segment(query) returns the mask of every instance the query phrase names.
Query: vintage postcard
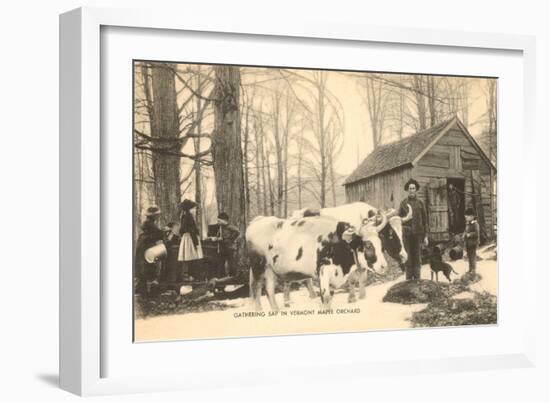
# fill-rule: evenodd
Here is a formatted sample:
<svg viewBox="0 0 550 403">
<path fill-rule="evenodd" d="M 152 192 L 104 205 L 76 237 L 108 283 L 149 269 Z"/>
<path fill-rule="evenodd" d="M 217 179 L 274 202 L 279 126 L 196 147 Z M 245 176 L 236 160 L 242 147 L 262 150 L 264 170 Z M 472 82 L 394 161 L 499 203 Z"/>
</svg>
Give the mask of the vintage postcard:
<svg viewBox="0 0 550 403">
<path fill-rule="evenodd" d="M 184 63 L 138 60 L 133 61 L 133 252 L 133 294 L 135 342 L 343 332 L 449 326 L 497 324 L 497 78 Z"/>
</svg>

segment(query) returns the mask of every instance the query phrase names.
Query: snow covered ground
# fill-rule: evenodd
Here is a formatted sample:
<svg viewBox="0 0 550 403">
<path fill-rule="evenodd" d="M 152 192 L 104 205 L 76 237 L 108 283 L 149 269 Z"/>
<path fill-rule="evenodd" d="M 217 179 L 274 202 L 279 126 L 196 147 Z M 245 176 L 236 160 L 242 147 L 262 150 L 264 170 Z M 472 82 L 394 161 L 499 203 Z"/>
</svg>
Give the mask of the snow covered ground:
<svg viewBox="0 0 550 403">
<path fill-rule="evenodd" d="M 305 286 L 291 293 L 291 308 L 283 308 L 282 294 L 277 294 L 277 299 L 281 308 L 286 314 L 270 312 L 267 298 L 262 296 L 262 305 L 265 311 L 263 316 L 256 316 L 248 298 L 244 298 L 216 302 L 226 305 L 227 309 L 204 312 L 168 315 L 135 320 L 135 329 L 136 341 L 187 339 L 310 333 L 336 332 L 407 328 L 411 327 L 410 317 L 413 313 L 425 308 L 426 304 L 402 305 L 404 304 L 381 302 L 387 290 L 396 283 L 405 280 L 403 275 L 396 280 L 367 287 L 366 298 L 351 304 L 347 302 L 347 292 L 337 292 L 334 296 L 331 312 L 321 312 L 320 298 L 310 299 Z M 470 288 L 475 291 L 485 291 L 497 295 L 497 261 L 490 259 L 495 252 L 482 247 L 477 254 L 484 259 L 477 262 L 477 271 L 483 279 Z M 451 274 L 453 280 L 468 271 L 467 260 L 459 260 L 450 263 L 458 274 Z M 430 265 L 422 265 L 421 278 L 430 279 Z M 442 282 L 448 282 L 441 273 L 438 279 Z"/>
</svg>

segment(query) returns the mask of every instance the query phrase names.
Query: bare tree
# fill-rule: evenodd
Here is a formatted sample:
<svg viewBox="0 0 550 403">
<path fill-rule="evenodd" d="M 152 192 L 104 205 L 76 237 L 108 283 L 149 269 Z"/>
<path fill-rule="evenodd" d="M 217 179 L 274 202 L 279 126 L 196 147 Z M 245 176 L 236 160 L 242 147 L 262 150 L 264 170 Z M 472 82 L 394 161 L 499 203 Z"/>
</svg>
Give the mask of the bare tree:
<svg viewBox="0 0 550 403">
<path fill-rule="evenodd" d="M 295 100 L 286 83 L 279 78 L 280 83 L 276 83 L 271 91 L 268 118 L 272 136 L 275 160 L 276 174 L 274 180 L 276 187 L 274 194 L 274 207 L 276 207 L 276 214 L 281 217 L 285 217 L 288 213 L 288 172 L 289 166 L 288 161 L 290 133 L 294 125 L 295 107 Z"/>
<path fill-rule="evenodd" d="M 339 127 L 331 124 L 328 128 L 328 145 L 327 149 L 329 157 L 329 178 L 332 197 L 332 206 L 336 206 L 337 204 L 336 188 L 338 179 L 334 165 L 335 160 L 337 155 L 341 152 L 343 145 L 342 137 L 342 133 L 338 133 Z"/>
<path fill-rule="evenodd" d="M 366 74 L 359 79 L 359 83 L 362 95 L 367 107 L 371 129 L 373 149 L 376 149 L 383 141 L 383 136 L 389 96 L 389 92 L 385 87 L 385 82 L 381 80 L 375 80 L 370 74 Z"/>
<path fill-rule="evenodd" d="M 242 103 L 241 109 L 245 112 L 242 116 L 242 122 L 241 126 L 244 126 L 243 137 L 243 159 L 244 181 L 245 214 L 245 222 L 248 222 L 250 217 L 250 188 L 249 157 L 250 135 L 250 122 L 251 100 L 247 96 L 246 92 L 243 90 Z"/>
<path fill-rule="evenodd" d="M 235 225 L 244 233 L 246 224 L 245 215 L 244 181 L 243 174 L 243 159 L 241 145 L 240 90 L 240 72 L 238 67 L 221 65 L 215 67 L 214 135 L 212 139 L 212 159 L 215 177 L 216 197 L 219 212 L 224 211 L 229 215 L 231 223 Z"/>
<path fill-rule="evenodd" d="M 254 159 L 255 163 L 256 183 L 256 210 L 257 214 L 265 213 L 265 207 L 262 203 L 262 187 L 265 187 L 265 180 L 262 186 L 262 182 L 264 178 L 262 165 L 263 163 L 262 151 L 260 143 L 260 136 L 264 134 L 260 134 L 260 125 L 258 121 L 258 117 L 255 113 L 253 116 L 253 127 L 255 148 Z"/>
<path fill-rule="evenodd" d="M 155 147 L 157 139 L 159 143 L 172 145 L 179 138 L 179 126 L 175 82 L 175 77 L 172 69 L 157 64 L 153 64 L 149 67 L 142 65 L 142 72 L 144 80 L 144 90 L 147 108 L 149 113 L 152 150 L 152 166 L 156 201 L 161 211 L 161 222 L 166 223 L 176 218 L 178 205 L 181 198 L 179 160 L 177 156 L 162 152 L 160 148 Z"/>
<path fill-rule="evenodd" d="M 305 130 L 305 126 L 303 122 L 301 129 L 296 137 L 297 151 L 296 157 L 297 163 L 297 186 L 298 210 L 303 208 L 302 196 L 303 180 L 303 161 L 305 153 L 304 152 L 304 145 L 305 141 L 304 138 Z"/>
<path fill-rule="evenodd" d="M 419 130 L 425 130 L 427 127 L 427 110 L 426 106 L 425 85 L 423 77 L 420 75 L 412 75 L 412 87 L 414 91 L 415 98 L 418 117 L 418 126 Z"/>
<path fill-rule="evenodd" d="M 435 126 L 439 121 L 439 117 L 436 99 L 438 92 L 438 82 L 434 76 L 428 75 L 429 76 L 424 76 L 426 84 L 426 90 L 428 95 L 427 97 L 430 122 L 430 127 Z"/>
<path fill-rule="evenodd" d="M 308 182 L 305 188 L 313 195 L 321 207 L 325 207 L 330 178 L 330 168 L 331 160 L 337 156 L 331 154 L 331 145 L 334 140 L 331 136 L 340 136 L 343 131 L 344 124 L 341 111 L 342 107 L 337 99 L 327 88 L 328 73 L 324 71 L 312 71 L 308 73 L 300 73 L 290 70 L 280 70 L 281 74 L 289 84 L 289 88 L 294 92 L 294 86 L 298 86 L 308 96 L 300 97 L 296 96 L 296 100 L 301 106 L 308 119 L 308 126 L 311 130 L 310 140 L 305 135 L 302 139 L 305 148 L 311 157 L 304 161 L 304 166 L 309 172 L 312 180 Z M 329 130 L 330 125 L 334 125 L 334 130 Z"/>
<path fill-rule="evenodd" d="M 284 202 L 283 215 L 284 217 L 288 216 L 289 183 L 288 175 L 289 169 L 289 147 L 290 139 L 293 137 L 291 132 L 293 128 L 296 110 L 297 106 L 294 98 L 287 88 L 285 92 L 285 118 L 282 125 L 284 145 L 283 154 L 284 167 L 283 171 L 284 175 L 284 190 L 283 188 L 284 196 Z"/>
<path fill-rule="evenodd" d="M 280 218 L 282 216 L 282 212 L 284 192 L 284 153 L 285 143 L 280 123 L 282 112 L 281 108 L 282 96 L 281 90 L 277 88 L 273 91 L 272 96 L 271 123 L 273 134 L 276 168 L 276 196 L 275 203 L 277 207 L 277 214 Z"/>
<path fill-rule="evenodd" d="M 496 162 L 497 148 L 497 143 L 496 139 L 497 133 L 497 112 L 496 108 L 497 90 L 497 85 L 496 80 L 489 79 L 485 82 L 486 104 L 487 111 L 486 114 L 486 128 L 484 136 L 484 143 L 485 141 L 489 157 L 494 162 Z"/>
<path fill-rule="evenodd" d="M 204 212 L 204 207 L 202 191 L 202 179 L 201 162 L 199 158 L 194 161 L 195 185 L 195 200 L 198 205 L 196 212 L 196 219 L 199 229 L 199 234 L 202 235 Z M 196 97 L 196 118 L 198 121 L 196 127 L 196 131 L 198 135 L 194 140 L 194 146 L 195 154 L 199 154 L 201 151 L 201 145 L 202 123 L 203 117 L 201 112 L 202 110 L 202 103 L 203 101 L 201 97 Z M 201 66 L 197 65 L 196 84 L 196 91 L 200 94 L 202 94 L 203 86 L 203 80 L 201 76 Z"/>
<path fill-rule="evenodd" d="M 488 95 L 487 105 L 489 145 L 489 157 L 496 166 L 497 154 L 497 107 L 496 103 L 497 97 L 497 84 L 496 80 L 487 80 L 487 91 Z M 493 214 L 496 210 L 495 199 L 494 195 L 496 194 L 494 173 L 492 169 L 490 169 L 490 203 Z"/>
<path fill-rule="evenodd" d="M 144 99 L 136 99 L 135 108 L 137 116 L 143 116 L 143 121 L 147 124 L 134 123 L 134 145 L 136 152 L 143 151 L 143 156 L 150 156 L 154 188 L 155 202 L 161 208 L 161 222 L 165 223 L 177 219 L 179 202 L 185 189 L 181 186 L 191 176 L 192 172 L 188 173 L 182 181 L 181 174 L 181 158 L 208 164 L 212 163 L 206 158 L 210 153 L 209 149 L 194 154 L 183 151 L 188 140 L 210 136 L 204 133 L 196 133 L 197 126 L 202 122 L 202 117 L 212 98 L 200 96 L 205 101 L 201 103 L 201 109 L 194 114 L 185 114 L 186 109 L 198 94 L 180 73 L 175 65 L 167 63 L 139 63 L 136 72 L 141 78 L 141 90 Z M 182 90 L 176 91 L 176 81 L 182 81 L 191 92 L 184 100 L 178 101 L 178 96 Z"/>
</svg>

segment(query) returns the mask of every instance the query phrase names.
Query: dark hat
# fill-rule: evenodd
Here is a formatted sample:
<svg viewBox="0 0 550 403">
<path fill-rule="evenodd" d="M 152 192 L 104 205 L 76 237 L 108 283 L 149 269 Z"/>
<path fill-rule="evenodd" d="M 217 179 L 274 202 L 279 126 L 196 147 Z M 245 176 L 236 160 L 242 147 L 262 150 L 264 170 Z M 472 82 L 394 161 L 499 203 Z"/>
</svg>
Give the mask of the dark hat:
<svg viewBox="0 0 550 403">
<path fill-rule="evenodd" d="M 223 221 L 228 221 L 229 219 L 229 217 L 227 213 L 223 212 L 218 215 L 218 219 L 225 220 Z"/>
<path fill-rule="evenodd" d="M 419 184 L 415 179 L 411 178 L 406 182 L 404 186 L 404 190 L 408 190 L 408 188 L 410 184 L 414 184 L 416 186 L 416 190 L 419 190 L 420 186 Z"/>
<path fill-rule="evenodd" d="M 183 210 L 189 210 L 197 206 L 197 203 L 189 199 L 184 199 L 180 204 L 180 208 Z"/>
<path fill-rule="evenodd" d="M 466 209 L 465 210 L 464 215 L 471 216 L 475 216 L 475 212 L 473 208 L 468 208 Z"/>
<path fill-rule="evenodd" d="M 156 206 L 151 206 L 147 208 L 145 214 L 146 217 L 152 217 L 160 215 L 160 209 Z"/>
</svg>

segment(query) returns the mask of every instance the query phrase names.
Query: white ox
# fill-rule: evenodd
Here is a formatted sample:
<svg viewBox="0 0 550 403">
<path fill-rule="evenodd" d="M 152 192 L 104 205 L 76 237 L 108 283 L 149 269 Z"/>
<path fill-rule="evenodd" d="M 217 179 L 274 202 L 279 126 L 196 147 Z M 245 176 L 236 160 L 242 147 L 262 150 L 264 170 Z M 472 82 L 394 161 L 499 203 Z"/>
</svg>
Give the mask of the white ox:
<svg viewBox="0 0 550 403">
<path fill-rule="evenodd" d="M 250 264 L 250 295 L 256 304 L 256 309 L 261 309 L 259 302 L 262 290 L 262 282 L 265 272 L 265 267 L 269 248 L 273 246 L 273 238 L 276 232 L 281 229 L 285 220 L 274 216 L 257 216 L 251 222 L 246 230 L 247 247 Z M 290 306 L 290 282 L 284 282 L 284 302 L 285 306 Z M 306 283 L 310 298 L 314 298 L 318 295 L 314 291 L 312 282 L 310 278 Z"/>
<path fill-rule="evenodd" d="M 402 266 L 407 260 L 408 256 L 403 245 L 402 224 L 412 219 L 412 208 L 409 206 L 408 214 L 404 217 L 400 217 L 396 210 L 391 209 L 383 212 L 364 202 L 354 202 L 334 207 L 324 208 L 317 210 L 303 209 L 294 211 L 290 217 L 296 219 L 301 217 L 318 215 L 326 217 L 331 217 L 339 221 L 347 222 L 356 228 L 359 228 L 369 220 L 375 222 L 384 221 L 383 215 L 388 221 L 378 232 L 379 241 L 374 241 L 375 247 L 381 244 L 380 251 L 382 258 L 383 266 L 386 266 L 383 251 L 387 253 Z"/>
<path fill-rule="evenodd" d="M 332 297 L 331 288 L 340 288 L 345 284 L 349 285 L 351 302 L 355 299 L 355 284 L 360 286 L 360 298 L 365 296 L 364 287 L 367 266 L 377 270 L 385 265 L 384 256 L 379 254 L 380 246 L 378 231 L 387 224 L 385 218 L 379 226 L 368 220 L 360 226 L 357 235 L 354 228 L 347 223 L 328 217 L 317 216 L 285 220 L 272 217 L 263 217 L 253 220 L 246 232 L 250 262 L 251 260 L 250 283 L 251 296 L 255 301 L 256 309 L 261 309 L 260 299 L 263 279 L 265 279 L 266 292 L 272 309 L 279 310 L 275 297 L 275 286 L 278 279 L 287 282 L 310 278 L 319 277 L 322 304 L 329 305 Z M 342 239 L 346 237 L 351 241 L 348 246 Z"/>
</svg>

